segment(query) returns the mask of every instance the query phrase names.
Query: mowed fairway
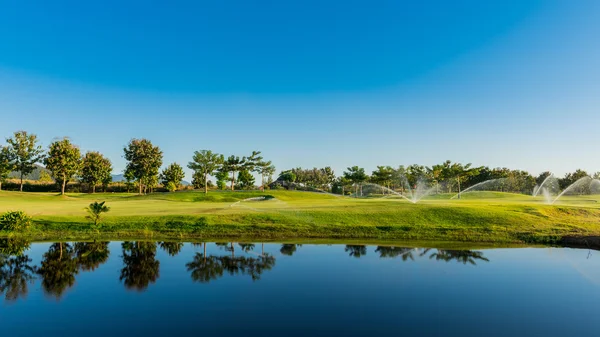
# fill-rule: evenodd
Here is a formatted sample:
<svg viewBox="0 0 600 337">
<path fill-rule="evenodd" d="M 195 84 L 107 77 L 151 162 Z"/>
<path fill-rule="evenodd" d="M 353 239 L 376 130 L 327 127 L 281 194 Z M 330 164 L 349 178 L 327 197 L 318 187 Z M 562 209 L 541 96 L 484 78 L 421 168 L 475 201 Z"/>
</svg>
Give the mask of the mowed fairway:
<svg viewBox="0 0 600 337">
<path fill-rule="evenodd" d="M 477 192 L 464 194 L 462 199 L 450 199 L 451 195 L 444 194 L 431 196 L 416 204 L 397 197 L 358 199 L 311 192 L 273 190 L 264 192 L 211 192 L 207 195 L 199 191 L 186 191 L 171 193 L 158 193 L 142 196 L 131 194 L 69 194 L 65 196 L 43 193 L 0 192 L 0 211 L 21 210 L 34 218 L 34 225 L 28 231 L 14 234 L 42 238 L 96 236 L 115 237 L 148 235 L 187 238 L 236 236 L 286 238 L 353 238 L 443 240 L 483 242 L 555 242 L 566 236 L 600 236 L 600 196 L 567 196 L 553 205 L 547 205 L 542 198 L 507 193 Z M 85 207 L 94 201 L 105 201 L 111 209 L 105 216 L 100 229 L 91 230 L 86 216 Z"/>
</svg>

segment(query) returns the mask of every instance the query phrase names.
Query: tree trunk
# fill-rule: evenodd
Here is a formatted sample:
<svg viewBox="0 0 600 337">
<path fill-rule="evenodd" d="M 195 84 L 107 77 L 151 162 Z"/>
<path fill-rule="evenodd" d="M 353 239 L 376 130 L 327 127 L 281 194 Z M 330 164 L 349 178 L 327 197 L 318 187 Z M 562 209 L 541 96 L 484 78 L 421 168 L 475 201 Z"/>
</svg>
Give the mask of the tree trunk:
<svg viewBox="0 0 600 337">
<path fill-rule="evenodd" d="M 234 191 L 235 181 L 235 171 L 232 171 L 232 179 L 231 190 Z"/>
<path fill-rule="evenodd" d="M 24 191 L 23 190 L 23 173 L 21 170 L 20 175 L 20 192 Z"/>
<path fill-rule="evenodd" d="M 95 183 L 94 185 L 93 183 L 92 189 L 92 193 L 95 193 L 96 187 Z"/>
<path fill-rule="evenodd" d="M 208 174 L 205 174 L 205 194 L 207 194 L 208 190 Z"/>
<path fill-rule="evenodd" d="M 61 190 L 61 195 L 64 195 L 65 193 L 65 188 L 67 180 L 65 176 L 63 176 L 63 178 Z"/>
<path fill-rule="evenodd" d="M 141 182 L 141 181 L 142 180 L 138 181 L 139 187 L 139 193 L 140 195 L 143 194 L 142 191 L 143 186 Z"/>
<path fill-rule="evenodd" d="M 458 185 L 458 199 L 462 198 L 461 197 L 461 191 L 460 180 L 458 177 L 457 181 Z"/>
<path fill-rule="evenodd" d="M 2 181 L 0 181 L 0 192 L 2 189 Z"/>
<path fill-rule="evenodd" d="M 260 175 L 262 176 L 261 181 L 262 179 L 262 190 L 264 193 L 265 188 L 264 187 L 264 174 Z"/>
</svg>

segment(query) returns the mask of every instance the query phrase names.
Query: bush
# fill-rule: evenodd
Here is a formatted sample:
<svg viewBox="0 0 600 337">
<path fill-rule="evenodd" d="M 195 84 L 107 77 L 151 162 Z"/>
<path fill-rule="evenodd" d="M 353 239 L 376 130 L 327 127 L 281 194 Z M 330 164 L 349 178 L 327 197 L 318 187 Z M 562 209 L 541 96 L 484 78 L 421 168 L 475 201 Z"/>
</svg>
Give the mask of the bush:
<svg viewBox="0 0 600 337">
<path fill-rule="evenodd" d="M 177 185 L 173 182 L 168 182 L 166 186 L 166 188 L 169 192 L 173 192 L 177 190 L 178 189 Z"/>
<path fill-rule="evenodd" d="M 30 226 L 31 222 L 31 217 L 27 216 L 24 212 L 20 211 L 10 211 L 0 215 L 0 230 L 9 231 L 21 231 L 25 229 Z"/>
</svg>

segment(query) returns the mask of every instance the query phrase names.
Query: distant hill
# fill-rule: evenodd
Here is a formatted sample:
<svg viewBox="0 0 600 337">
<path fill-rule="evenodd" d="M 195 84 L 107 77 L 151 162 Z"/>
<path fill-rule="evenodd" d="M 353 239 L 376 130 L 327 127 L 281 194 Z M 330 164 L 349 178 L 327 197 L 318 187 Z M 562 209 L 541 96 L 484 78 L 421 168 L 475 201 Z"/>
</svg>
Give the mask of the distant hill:
<svg viewBox="0 0 600 337">
<path fill-rule="evenodd" d="M 115 182 L 125 182 L 126 180 L 123 174 L 115 174 L 113 175 L 112 176 L 112 181 Z M 191 185 L 192 184 L 184 180 L 183 182 L 182 180 L 182 185 L 187 186 Z"/>
<path fill-rule="evenodd" d="M 39 180 L 41 172 L 45 171 L 50 175 L 50 171 L 45 168 L 41 166 L 36 164 L 36 166 L 33 172 L 29 174 L 24 176 L 25 181 L 26 180 Z M 20 177 L 20 173 L 16 171 L 14 171 L 9 174 L 9 178 L 15 179 L 19 179 Z"/>
</svg>

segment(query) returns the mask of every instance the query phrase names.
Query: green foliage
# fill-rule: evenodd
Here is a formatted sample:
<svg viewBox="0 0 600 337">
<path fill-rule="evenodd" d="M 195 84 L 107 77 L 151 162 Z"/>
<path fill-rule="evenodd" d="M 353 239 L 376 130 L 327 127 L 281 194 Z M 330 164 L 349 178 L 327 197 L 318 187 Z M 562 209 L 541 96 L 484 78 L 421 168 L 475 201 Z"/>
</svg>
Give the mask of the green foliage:
<svg viewBox="0 0 600 337">
<path fill-rule="evenodd" d="M 14 170 L 15 166 L 11 158 L 11 156 L 10 151 L 8 147 L 0 146 L 0 191 L 2 185 L 1 185 L 8 177 L 10 173 Z"/>
<path fill-rule="evenodd" d="M 83 165 L 81 177 L 82 181 L 88 184 L 92 187 L 92 192 L 95 192 L 96 186 L 100 184 L 107 185 L 112 181 L 112 164 L 110 160 L 98 152 L 87 152 L 83 160 Z"/>
<path fill-rule="evenodd" d="M 54 181 L 50 174 L 47 171 L 43 170 L 45 171 L 40 171 L 40 173 L 38 181 L 44 183 L 51 183 Z"/>
<path fill-rule="evenodd" d="M 127 177 L 130 177 L 138 181 L 139 189 L 139 193 L 142 194 L 145 186 L 151 188 L 156 185 L 160 167 L 162 164 L 163 153 L 159 148 L 154 146 L 149 140 L 143 139 L 132 139 L 124 149 L 125 159 L 128 161 L 125 173 Z"/>
<path fill-rule="evenodd" d="M 22 231 L 28 228 L 31 224 L 32 219 L 23 212 L 21 211 L 10 211 L 0 215 L 0 230 L 5 231 Z"/>
<path fill-rule="evenodd" d="M 249 189 L 253 188 L 255 183 L 255 179 L 254 177 L 248 170 L 244 169 L 244 170 L 240 171 L 238 175 L 238 180 L 239 184 L 238 185 L 239 189 Z"/>
<path fill-rule="evenodd" d="M 101 202 L 94 202 L 89 205 L 86 209 L 86 210 L 88 214 L 86 218 L 93 221 L 94 222 L 94 226 L 98 226 L 97 225 L 100 220 L 103 213 L 106 213 L 110 211 L 109 207 L 105 205 L 105 201 Z"/>
<path fill-rule="evenodd" d="M 178 187 L 173 181 L 169 181 L 165 186 L 165 187 L 169 192 L 173 192 L 177 191 Z"/>
<path fill-rule="evenodd" d="M 220 169 L 224 162 L 224 156 L 213 152 L 209 150 L 202 150 L 200 151 L 195 151 L 192 161 L 188 163 L 188 168 L 194 170 L 194 178 L 192 182 L 195 188 L 204 187 L 206 194 L 208 191 L 208 176 L 213 174 Z"/>
<path fill-rule="evenodd" d="M 234 190 L 236 180 L 235 176 L 237 172 L 246 168 L 247 161 L 246 157 L 241 158 L 241 160 L 239 156 L 230 155 L 224 162 L 220 169 L 221 172 L 232 173 L 231 178 L 231 190 Z"/>
<path fill-rule="evenodd" d="M 0 240 L 0 254 L 18 256 L 23 255 L 25 251 L 29 249 L 30 245 L 30 242 L 24 239 L 18 238 L 4 238 Z"/>
<path fill-rule="evenodd" d="M 61 194 L 65 194 L 65 188 L 66 184 L 72 177 L 80 172 L 82 164 L 81 155 L 79 148 L 71 143 L 69 139 L 66 138 L 59 141 L 52 142 L 49 147 L 48 156 L 45 158 L 44 163 L 51 172 L 56 181 L 62 186 L 61 190 Z"/>
<path fill-rule="evenodd" d="M 184 173 L 183 169 L 180 165 L 176 163 L 171 163 L 168 167 L 164 169 L 160 175 L 161 183 L 171 192 L 177 190 L 177 189 L 184 177 Z"/>
<path fill-rule="evenodd" d="M 217 187 L 220 190 L 224 190 L 226 187 L 226 183 L 228 179 L 228 175 L 227 172 L 223 171 L 217 171 L 215 175 Z"/>
<path fill-rule="evenodd" d="M 33 134 L 29 134 L 25 131 L 18 131 L 14 133 L 13 137 L 7 139 L 8 147 L 7 153 L 16 170 L 20 173 L 21 184 L 20 189 L 22 192 L 23 180 L 24 176 L 32 172 L 36 167 L 36 163 L 40 162 L 43 158 L 43 151 L 41 146 L 36 143 L 38 143 L 37 136 Z"/>
</svg>

